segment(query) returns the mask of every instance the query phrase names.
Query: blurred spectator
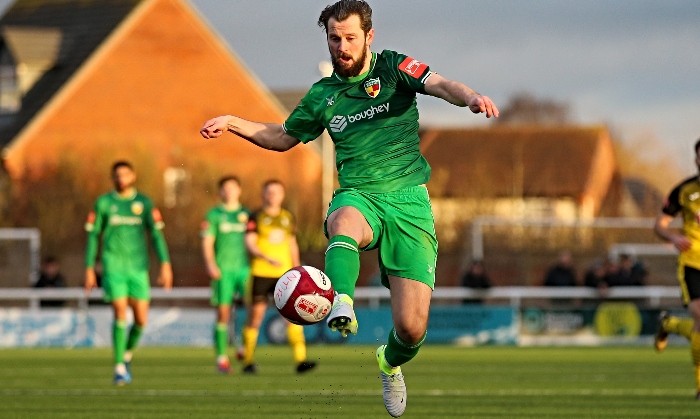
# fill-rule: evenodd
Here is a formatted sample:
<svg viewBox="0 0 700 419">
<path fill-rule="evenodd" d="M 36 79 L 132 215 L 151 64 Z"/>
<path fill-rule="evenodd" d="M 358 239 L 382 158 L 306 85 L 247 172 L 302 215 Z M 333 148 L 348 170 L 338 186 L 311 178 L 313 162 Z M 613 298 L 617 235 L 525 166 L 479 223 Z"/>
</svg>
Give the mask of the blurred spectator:
<svg viewBox="0 0 700 419">
<path fill-rule="evenodd" d="M 66 286 L 64 277 L 60 272 L 60 265 L 57 259 L 51 256 L 47 256 L 43 261 L 41 267 L 40 275 L 39 279 L 34 286 L 36 288 L 65 288 Z M 40 300 L 40 307 L 59 307 L 64 305 L 66 301 L 56 300 Z"/>
<path fill-rule="evenodd" d="M 471 264 L 468 269 L 463 276 L 461 280 L 461 286 L 464 287 L 480 289 L 487 289 L 491 287 L 490 279 L 486 272 L 482 261 L 478 260 L 474 260 Z"/>
<path fill-rule="evenodd" d="M 609 287 L 608 280 L 608 267 L 609 261 L 607 260 L 597 260 L 588 269 L 584 277 L 584 286 L 597 289 L 599 298 L 586 302 L 596 305 L 600 304 L 607 296 Z"/>
<path fill-rule="evenodd" d="M 572 255 L 570 251 L 565 250 L 560 252 L 556 264 L 550 268 L 545 277 L 543 285 L 548 286 L 577 286 L 576 277 L 572 262 Z"/>
<path fill-rule="evenodd" d="M 620 255 L 617 275 L 612 276 L 609 285 L 612 286 L 643 286 L 645 283 L 645 279 L 647 275 L 647 270 L 641 262 L 634 262 L 632 258 L 628 255 Z"/>
<path fill-rule="evenodd" d="M 461 278 L 461 286 L 463 287 L 477 289 L 487 289 L 491 287 L 490 278 L 486 272 L 482 260 L 474 260 Z M 482 303 L 484 299 L 477 298 L 472 299 L 467 299 L 463 300 L 463 303 Z"/>
<path fill-rule="evenodd" d="M 594 288 L 608 288 L 608 281 L 606 266 L 605 262 L 598 260 L 591 265 L 585 274 L 584 279 L 584 286 Z"/>
<path fill-rule="evenodd" d="M 615 263 L 609 259 L 604 260 L 605 276 L 605 280 L 608 285 L 609 286 L 616 281 L 616 279 L 619 273 L 619 266 Z"/>
</svg>

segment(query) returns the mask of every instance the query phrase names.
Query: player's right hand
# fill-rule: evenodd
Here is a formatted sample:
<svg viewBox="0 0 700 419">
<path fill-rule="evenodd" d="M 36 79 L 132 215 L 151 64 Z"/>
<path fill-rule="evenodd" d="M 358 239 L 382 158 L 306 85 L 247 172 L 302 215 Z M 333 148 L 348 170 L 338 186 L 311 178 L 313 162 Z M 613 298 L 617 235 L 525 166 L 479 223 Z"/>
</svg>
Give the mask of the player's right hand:
<svg viewBox="0 0 700 419">
<path fill-rule="evenodd" d="M 692 244 L 688 238 L 682 235 L 677 235 L 673 237 L 672 241 L 677 250 L 681 252 L 687 251 L 691 248 Z"/>
<path fill-rule="evenodd" d="M 91 289 L 97 286 L 96 276 L 95 272 L 93 268 L 87 268 L 85 274 L 85 280 L 84 287 L 86 296 L 89 296 Z"/>
<path fill-rule="evenodd" d="M 281 262 L 275 259 L 265 256 L 264 258 L 267 262 L 273 266 L 278 267 L 282 265 Z"/>
<path fill-rule="evenodd" d="M 228 122 L 230 118 L 228 115 L 213 118 L 205 122 L 203 126 L 200 130 L 200 134 L 205 138 L 208 139 L 220 137 L 223 133 L 227 131 L 228 127 Z"/>
<path fill-rule="evenodd" d="M 221 278 L 221 274 L 220 270 L 216 264 L 208 264 L 207 266 L 207 270 L 209 277 L 213 280 L 218 280 Z"/>
</svg>

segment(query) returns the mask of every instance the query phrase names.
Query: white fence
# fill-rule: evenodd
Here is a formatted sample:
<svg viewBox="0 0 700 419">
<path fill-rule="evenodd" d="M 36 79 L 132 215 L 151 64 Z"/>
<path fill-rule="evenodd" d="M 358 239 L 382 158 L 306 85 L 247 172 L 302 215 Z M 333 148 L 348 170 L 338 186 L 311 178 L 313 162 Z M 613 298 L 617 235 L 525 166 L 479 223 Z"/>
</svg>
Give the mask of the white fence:
<svg viewBox="0 0 700 419">
<path fill-rule="evenodd" d="M 479 290 L 456 287 L 437 287 L 433 293 L 433 304 L 439 304 L 439 301 L 455 302 L 467 299 L 506 300 L 514 307 L 521 307 L 524 301 L 537 299 L 564 300 L 578 299 L 585 300 L 599 300 L 603 299 L 620 300 L 646 300 L 650 307 L 660 307 L 662 299 L 675 299 L 680 306 L 680 288 L 675 286 L 643 286 L 641 287 L 611 287 L 604 296 L 596 289 L 581 287 L 496 287 L 486 290 Z M 85 308 L 89 300 L 102 300 L 103 293 L 101 289 L 94 289 L 88 298 L 82 288 L 64 288 L 40 289 L 18 288 L 0 288 L 0 301 L 27 301 L 30 308 L 39 309 L 40 300 L 69 300 L 78 301 L 79 307 Z M 151 289 L 152 300 L 209 300 L 211 293 L 210 287 L 188 287 L 186 288 L 175 288 L 169 291 L 158 288 Z M 355 292 L 355 301 L 368 302 L 371 307 L 377 307 L 382 300 L 387 301 L 390 296 L 389 290 L 382 287 L 358 287 Z"/>
</svg>

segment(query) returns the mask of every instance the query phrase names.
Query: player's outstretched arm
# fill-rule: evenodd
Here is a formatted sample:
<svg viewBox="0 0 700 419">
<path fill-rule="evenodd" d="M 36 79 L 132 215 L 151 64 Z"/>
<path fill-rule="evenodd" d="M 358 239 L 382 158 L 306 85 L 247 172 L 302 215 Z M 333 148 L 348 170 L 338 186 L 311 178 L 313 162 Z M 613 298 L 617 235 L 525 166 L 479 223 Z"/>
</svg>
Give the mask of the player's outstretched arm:
<svg viewBox="0 0 700 419">
<path fill-rule="evenodd" d="M 220 137 L 225 131 L 231 132 L 245 139 L 258 146 L 269 150 L 278 151 L 286 151 L 299 144 L 299 140 L 287 134 L 283 129 L 281 124 L 273 124 L 261 123 L 250 121 L 235 116 L 227 115 L 223 115 L 206 121 L 200 131 L 200 134 L 207 139 Z"/>
<path fill-rule="evenodd" d="M 432 96 L 440 98 L 457 106 L 464 107 L 468 106 L 473 113 L 485 113 L 487 118 L 499 116 L 499 112 L 496 106 L 489 97 L 481 95 L 462 83 L 447 79 L 434 72 L 428 79 L 425 84 L 425 89 L 426 93 Z"/>
<path fill-rule="evenodd" d="M 683 235 L 676 233 L 669 228 L 669 226 L 674 217 L 664 213 L 661 213 L 657 218 L 654 227 L 654 231 L 658 237 L 671 243 L 681 252 L 689 250 L 692 244 L 688 238 Z"/>
</svg>

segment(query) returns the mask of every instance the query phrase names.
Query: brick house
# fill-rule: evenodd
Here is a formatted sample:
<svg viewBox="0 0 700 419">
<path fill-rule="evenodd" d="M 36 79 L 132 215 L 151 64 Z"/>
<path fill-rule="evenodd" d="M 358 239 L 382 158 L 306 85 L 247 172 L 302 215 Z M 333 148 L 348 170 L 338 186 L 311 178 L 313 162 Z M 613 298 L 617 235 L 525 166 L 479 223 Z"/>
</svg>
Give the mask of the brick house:
<svg viewBox="0 0 700 419">
<path fill-rule="evenodd" d="M 215 141 L 201 139 L 198 132 L 205 119 L 226 113 L 266 122 L 282 122 L 288 114 L 186 0 L 79 0 L 53 1 L 17 0 L 0 20 L 0 145 L 3 149 L 3 163 L 12 181 L 14 207 L 9 216 L 15 225 L 38 226 L 42 232 L 45 251 L 61 257 L 71 286 L 79 283 L 84 235 L 82 231 L 83 218 L 96 196 L 110 189 L 109 168 L 114 161 L 124 158 L 133 162 L 139 177 L 136 188 L 151 196 L 164 212 L 167 236 L 174 258 L 176 284 L 202 284 L 204 280 L 197 234 L 199 222 L 207 208 L 216 202 L 216 182 L 221 175 L 235 173 L 242 179 L 245 205 L 259 206 L 259 187 L 267 178 L 279 178 L 288 185 L 287 206 L 297 214 L 300 226 L 309 226 L 309 241 L 316 241 L 322 211 L 319 187 L 321 168 L 320 155 L 315 147 L 298 146 L 286 153 L 268 152 L 229 134 Z"/>
</svg>

